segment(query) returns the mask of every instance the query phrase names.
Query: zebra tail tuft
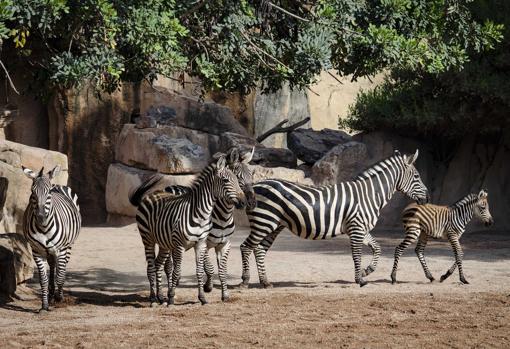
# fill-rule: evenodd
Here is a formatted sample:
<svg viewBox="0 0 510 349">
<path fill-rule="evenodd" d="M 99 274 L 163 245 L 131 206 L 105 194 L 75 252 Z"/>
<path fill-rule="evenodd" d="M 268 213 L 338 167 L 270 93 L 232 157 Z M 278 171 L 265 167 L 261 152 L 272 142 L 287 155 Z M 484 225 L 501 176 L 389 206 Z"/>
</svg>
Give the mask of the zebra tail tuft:
<svg viewBox="0 0 510 349">
<path fill-rule="evenodd" d="M 151 176 L 140 185 L 135 191 L 130 193 L 129 196 L 129 200 L 132 205 L 136 207 L 140 205 L 142 199 L 146 192 L 156 185 L 163 177 L 163 176 L 159 174 L 155 174 Z"/>
</svg>

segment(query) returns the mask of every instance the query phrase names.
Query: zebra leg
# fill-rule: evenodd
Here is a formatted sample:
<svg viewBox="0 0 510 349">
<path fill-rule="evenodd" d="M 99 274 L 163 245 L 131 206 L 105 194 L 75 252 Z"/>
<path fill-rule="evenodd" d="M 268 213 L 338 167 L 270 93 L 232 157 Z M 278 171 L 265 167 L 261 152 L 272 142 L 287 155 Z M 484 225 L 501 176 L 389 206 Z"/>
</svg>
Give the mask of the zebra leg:
<svg viewBox="0 0 510 349">
<path fill-rule="evenodd" d="M 371 262 L 369 266 L 362 271 L 362 276 L 364 277 L 370 274 L 376 270 L 379 258 L 380 258 L 381 250 L 379 243 L 374 239 L 372 235 L 368 232 L 365 237 L 363 241 L 363 243 L 371 249 L 373 257 Z"/>
<path fill-rule="evenodd" d="M 195 246 L 196 269 L 196 273 L 198 284 L 198 297 L 202 305 L 208 304 L 205 297 L 204 286 L 204 256 L 207 250 L 207 244 L 205 240 L 201 240 L 196 243 Z"/>
<path fill-rule="evenodd" d="M 160 245 L 159 251 L 157 257 L 155 261 L 156 275 L 156 298 L 160 304 L 165 304 L 166 300 L 163 295 L 162 282 L 162 276 L 165 263 L 169 256 L 170 251 L 166 249 L 162 249 Z"/>
<path fill-rule="evenodd" d="M 171 255 L 171 253 L 169 253 L 169 255 L 164 264 L 164 269 L 167 279 L 167 285 L 169 291 L 172 285 L 172 279 L 173 261 Z M 178 285 L 178 281 L 177 283 L 176 287 Z M 167 301 L 167 306 L 168 304 L 168 299 Z"/>
<path fill-rule="evenodd" d="M 279 226 L 275 231 L 265 237 L 255 249 L 254 252 L 258 272 L 259 276 L 259 281 L 261 285 L 265 288 L 271 288 L 272 284 L 268 280 L 265 267 L 265 257 L 268 251 L 272 246 L 277 237 L 283 229 L 283 226 Z"/>
<path fill-rule="evenodd" d="M 208 251 L 208 247 L 206 250 L 204 254 L 204 267 L 206 278 L 206 280 L 204 286 L 204 291 L 208 293 L 212 291 L 213 287 L 213 279 L 214 269 L 213 265 L 210 260 Z"/>
<path fill-rule="evenodd" d="M 252 228 L 252 230 L 250 234 L 241 245 L 240 247 L 242 259 L 242 282 L 240 285 L 241 288 L 247 288 L 249 283 L 250 277 L 250 270 L 249 259 L 252 252 L 259 244 L 268 234 L 264 231 L 256 230 Z"/>
<path fill-rule="evenodd" d="M 410 244 L 416 240 L 420 233 L 420 229 L 405 227 L 406 231 L 406 235 L 403 241 L 396 247 L 394 257 L 394 262 L 392 272 L 391 274 L 392 284 L 395 284 L 397 281 L 396 277 L 398 264 L 400 258 L 404 251 Z"/>
<path fill-rule="evenodd" d="M 365 232 L 361 230 L 357 229 L 350 229 L 348 233 L 350 240 L 353 262 L 354 260 L 355 278 L 355 282 L 359 284 L 361 288 L 368 283 L 363 278 L 361 272 L 361 257 L 363 241 L 365 236 Z"/>
<path fill-rule="evenodd" d="M 42 296 L 42 306 L 40 311 L 49 311 L 48 292 L 48 276 L 46 270 L 45 262 L 42 256 L 35 254 L 33 256 L 38 270 Z"/>
<path fill-rule="evenodd" d="M 428 237 L 425 233 L 421 233 L 419 237 L 415 251 L 421 264 L 424 271 L 426 277 L 432 282 L 435 280 L 427 266 L 424 255 L 424 250 L 427 244 Z"/>
<path fill-rule="evenodd" d="M 229 252 L 230 252 L 231 244 L 230 240 L 225 243 L 216 246 L 216 252 L 218 268 L 218 272 L 222 290 L 222 301 L 227 301 L 230 296 L 229 296 L 227 280 L 227 264 Z"/>
<path fill-rule="evenodd" d="M 441 282 L 445 281 L 449 276 L 451 276 L 457 267 L 457 265 L 455 261 L 452 266 L 449 268 L 445 274 L 441 276 L 440 281 Z"/>
<path fill-rule="evenodd" d="M 49 273 L 50 271 L 49 280 L 49 300 L 50 302 L 54 300 L 55 294 L 55 278 L 56 260 L 55 256 L 52 255 L 48 255 Z"/>
<path fill-rule="evenodd" d="M 168 305 L 174 304 L 175 293 L 175 289 L 179 280 L 181 275 L 181 271 L 182 259 L 184 252 L 185 251 L 183 247 L 177 247 L 172 250 L 172 256 L 173 266 L 171 282 L 172 282 L 171 286 L 168 291 Z"/>
<path fill-rule="evenodd" d="M 67 263 L 69 259 L 70 250 L 63 250 L 56 258 L 56 279 L 57 291 L 55 295 L 55 301 L 60 302 L 64 299 L 63 288 L 64 283 L 65 279 Z"/>
<path fill-rule="evenodd" d="M 459 271 L 459 276 L 461 283 L 465 284 L 469 284 L 469 283 L 465 278 L 463 271 L 462 261 L 463 257 L 463 253 L 457 234 L 453 233 L 452 233 L 448 235 L 448 238 L 452 246 L 454 252 L 455 258 L 455 263 Z M 445 279 L 450 275 L 452 274 L 450 273 L 449 275 L 445 277 Z M 447 273 L 448 274 L 449 270 Z"/>
<path fill-rule="evenodd" d="M 145 254 L 147 265 L 147 276 L 149 281 L 150 287 L 150 295 L 149 299 L 152 307 L 157 306 L 156 287 L 156 277 L 155 254 L 155 244 L 149 245 L 144 242 L 145 248 Z"/>
</svg>

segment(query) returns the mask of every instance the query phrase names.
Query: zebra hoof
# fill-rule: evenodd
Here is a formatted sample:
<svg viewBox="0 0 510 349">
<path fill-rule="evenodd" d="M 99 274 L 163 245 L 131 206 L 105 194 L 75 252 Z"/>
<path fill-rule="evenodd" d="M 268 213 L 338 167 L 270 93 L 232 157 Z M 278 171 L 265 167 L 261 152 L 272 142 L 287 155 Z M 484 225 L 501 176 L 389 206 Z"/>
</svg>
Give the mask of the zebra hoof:
<svg viewBox="0 0 510 349">
<path fill-rule="evenodd" d="M 267 289 L 269 288 L 273 288 L 273 287 L 272 283 L 268 282 L 264 282 L 263 284 L 262 282 L 262 286 Z"/>
<path fill-rule="evenodd" d="M 230 298 L 230 295 L 227 293 L 226 293 L 222 295 L 222 301 L 224 302 L 228 302 Z"/>
<path fill-rule="evenodd" d="M 204 286 L 204 291 L 208 293 L 210 293 L 212 291 L 213 287 L 212 283 L 206 283 Z"/>
<path fill-rule="evenodd" d="M 166 307 L 168 306 L 168 302 L 166 301 L 165 301 L 161 303 L 161 306 Z"/>
<path fill-rule="evenodd" d="M 373 268 L 369 267 L 368 267 L 362 271 L 362 277 L 365 277 L 372 273 L 374 271 Z"/>
<path fill-rule="evenodd" d="M 362 279 L 359 281 L 360 288 L 361 287 L 362 287 L 368 284 L 368 282 Z"/>
<path fill-rule="evenodd" d="M 462 284 L 469 284 L 469 283 L 465 278 L 461 278 L 460 280 Z"/>
<path fill-rule="evenodd" d="M 393 276 L 391 281 L 392 285 L 395 285 L 397 282 L 396 278 L 393 278 Z"/>
<path fill-rule="evenodd" d="M 431 283 L 435 281 L 435 278 L 431 276 L 427 278 L 429 279 Z"/>
<path fill-rule="evenodd" d="M 155 308 L 159 306 L 160 303 L 158 302 L 151 302 L 150 305 L 151 308 Z"/>
<path fill-rule="evenodd" d="M 204 298 L 200 299 L 199 299 L 201 303 L 201 305 L 205 305 L 208 304 L 207 300 Z"/>
<path fill-rule="evenodd" d="M 49 312 L 50 312 L 49 306 L 47 305 L 45 307 L 44 305 L 41 309 L 40 308 L 38 312 L 39 314 L 43 314 Z"/>
<path fill-rule="evenodd" d="M 249 284 L 244 282 L 243 282 L 239 284 L 239 288 L 243 289 L 247 289 L 249 286 Z"/>
<path fill-rule="evenodd" d="M 446 273 L 448 274 L 445 274 L 440 277 L 440 281 L 441 283 L 447 279 L 450 275 L 451 274 Z"/>
</svg>

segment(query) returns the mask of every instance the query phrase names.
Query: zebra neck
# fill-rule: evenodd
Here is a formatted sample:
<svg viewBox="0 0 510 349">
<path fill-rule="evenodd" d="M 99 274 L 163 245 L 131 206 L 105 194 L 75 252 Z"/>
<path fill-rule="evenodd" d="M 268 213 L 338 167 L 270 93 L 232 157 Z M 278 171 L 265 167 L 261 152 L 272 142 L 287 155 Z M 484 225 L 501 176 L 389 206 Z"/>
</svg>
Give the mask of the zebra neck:
<svg viewBox="0 0 510 349">
<path fill-rule="evenodd" d="M 463 229 L 471 220 L 474 214 L 475 201 L 476 199 L 470 194 L 455 204 L 451 208 L 453 215 L 452 219 L 456 224 L 456 225 Z"/>
<path fill-rule="evenodd" d="M 376 207 L 380 210 L 387 205 L 396 191 L 396 179 L 395 174 L 389 173 L 389 169 L 385 169 L 374 173 L 369 176 L 370 177 L 360 178 L 354 182 L 360 187 L 367 188 L 364 196 L 368 196 L 365 198 L 371 202 L 375 203 Z"/>
<path fill-rule="evenodd" d="M 214 190 L 214 172 L 210 166 L 205 169 L 190 189 L 191 195 L 190 194 L 191 200 L 192 216 L 201 219 L 209 219 L 213 210 L 215 203 L 217 199 Z"/>
</svg>

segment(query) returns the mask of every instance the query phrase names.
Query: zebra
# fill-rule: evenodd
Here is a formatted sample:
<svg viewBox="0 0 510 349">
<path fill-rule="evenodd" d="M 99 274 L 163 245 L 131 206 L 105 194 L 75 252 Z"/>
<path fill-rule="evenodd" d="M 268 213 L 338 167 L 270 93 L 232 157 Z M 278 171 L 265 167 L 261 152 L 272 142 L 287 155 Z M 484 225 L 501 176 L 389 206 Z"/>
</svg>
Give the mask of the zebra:
<svg viewBox="0 0 510 349">
<path fill-rule="evenodd" d="M 249 265 L 249 257 L 254 250 L 261 285 L 270 287 L 265 271 L 265 255 L 279 233 L 286 227 L 294 234 L 302 238 L 315 240 L 332 238 L 340 234 L 349 235 L 355 270 L 355 281 L 361 286 L 368 284 L 362 277 L 375 270 L 380 252 L 379 246 L 369 233 L 376 224 L 381 210 L 390 200 L 396 191 L 401 191 L 414 200 L 423 203 L 428 201 L 428 191 L 414 165 L 419 153 L 417 149 L 413 156 L 403 155 L 398 151 L 388 158 L 374 165 L 362 173 L 353 181 L 339 183 L 334 185 L 317 187 L 296 184 L 288 181 L 275 179 L 265 180 L 254 185 L 257 202 L 257 208 L 247 212 L 252 232 L 240 246 L 242 257 L 242 287 L 247 287 L 250 278 Z M 361 250 L 364 243 L 372 248 L 374 257 L 369 267 L 362 274 L 361 267 Z"/>
<path fill-rule="evenodd" d="M 22 166 L 24 174 L 32 180 L 31 194 L 28 205 L 24 213 L 23 224 L 24 235 L 31 247 L 34 260 L 38 269 L 40 285 L 42 290 L 42 304 L 41 311 L 49 311 L 49 298 L 58 302 L 63 300 L 63 288 L 67 264 L 69 260 L 72 246 L 79 234 L 81 227 L 81 216 L 76 194 L 67 186 L 56 185 L 51 183 L 52 179 L 56 177 L 60 171 L 60 165 L 44 175 L 44 167 L 37 173 L 28 168 Z M 50 274 L 48 279 L 45 260 L 48 261 Z M 55 294 L 55 282 L 57 287 L 57 291 Z"/>
<path fill-rule="evenodd" d="M 422 266 L 426 277 L 432 282 L 435 280 L 425 262 L 424 251 L 429 237 L 436 239 L 442 238 L 447 239 L 450 243 L 454 252 L 455 260 L 453 264 L 445 274 L 441 276 L 440 282 L 446 280 L 455 270 L 458 266 L 459 271 L 460 281 L 464 284 L 469 284 L 463 273 L 462 261 L 463 253 L 459 240 L 473 216 L 477 216 L 487 226 L 492 225 L 494 221 L 489 210 L 488 195 L 487 191 L 482 189 L 478 194 L 474 193 L 469 194 L 451 206 L 441 206 L 430 204 L 421 205 L 411 204 L 404 209 L 402 221 L 406 234 L 405 238 L 395 249 L 394 263 L 391 275 L 392 283 L 395 284 L 398 264 L 400 258 L 405 249 L 413 242 L 418 239 L 417 245 L 415 251 Z"/>
<path fill-rule="evenodd" d="M 162 179 L 162 175 L 154 175 L 150 177 L 135 190 L 129 197 L 131 204 L 138 207 L 136 218 L 139 231 L 144 245 L 147 264 L 147 274 L 150 285 L 150 301 L 152 307 L 163 301 L 156 289 L 157 266 L 166 260 L 173 261 L 165 263 L 165 274 L 173 276 L 168 278 L 168 304 L 174 304 L 176 283 L 180 278 L 182 257 L 185 250 L 194 247 L 196 264 L 196 272 L 198 284 L 198 297 L 202 305 L 207 303 L 204 292 L 204 280 L 203 260 L 206 249 L 206 239 L 212 227 L 211 216 L 215 203 L 219 199 L 226 199 L 236 204 L 245 204 L 245 196 L 239 186 L 237 178 L 226 164 L 226 155 L 219 153 L 214 155 L 214 160 L 205 168 L 194 182 L 188 192 L 177 197 L 169 193 L 160 191 L 144 196 L 144 194 Z M 155 257 L 155 244 L 159 246 L 158 261 Z M 172 259 L 168 258 L 171 253 Z"/>
<path fill-rule="evenodd" d="M 216 204 L 212 213 L 212 228 L 207 238 L 207 249 L 214 248 L 216 253 L 219 277 L 222 291 L 222 301 L 227 301 L 229 297 L 227 281 L 227 266 L 228 256 L 230 252 L 231 244 L 230 238 L 235 231 L 234 212 L 235 205 L 224 199 L 219 199 Z M 253 156 L 255 148 L 250 152 L 243 154 L 239 160 L 238 148 L 232 148 L 229 153 L 229 164 L 232 170 L 237 177 L 241 188 L 244 192 L 247 200 L 247 210 L 251 210 L 255 208 L 256 202 L 252 186 L 253 177 L 248 165 Z M 212 291 L 212 279 L 214 268 L 206 251 L 204 258 L 204 266 L 207 279 L 204 286 L 204 291 L 208 292 Z M 181 195 L 189 191 L 189 187 L 175 185 L 166 187 L 165 191 L 175 195 Z"/>
</svg>

